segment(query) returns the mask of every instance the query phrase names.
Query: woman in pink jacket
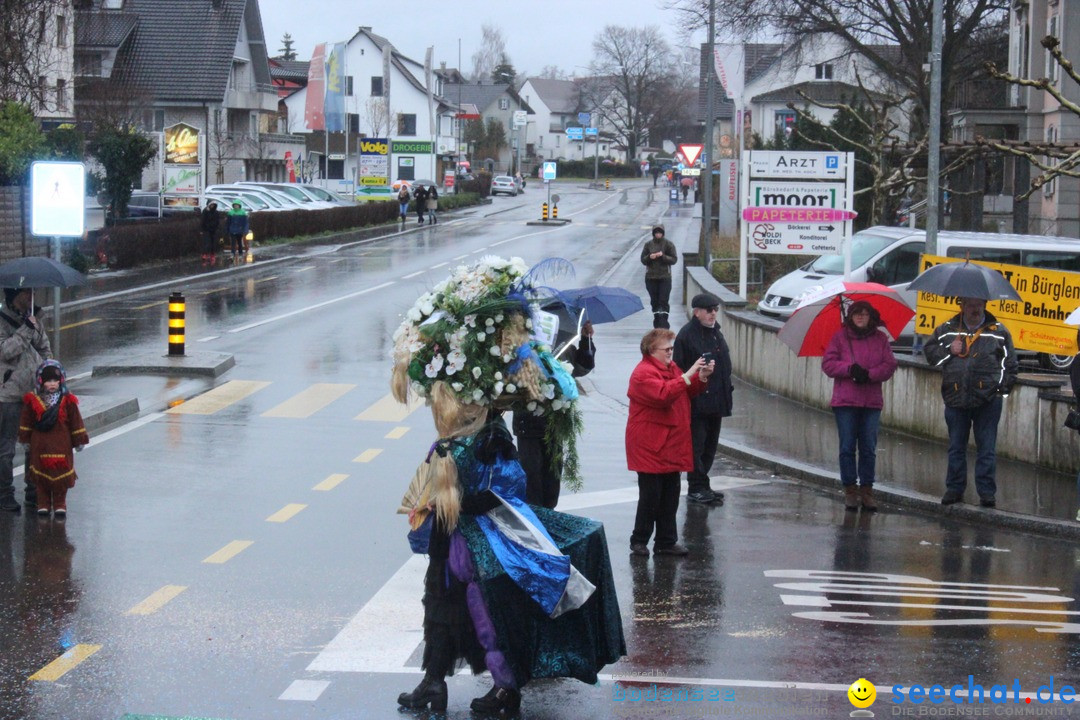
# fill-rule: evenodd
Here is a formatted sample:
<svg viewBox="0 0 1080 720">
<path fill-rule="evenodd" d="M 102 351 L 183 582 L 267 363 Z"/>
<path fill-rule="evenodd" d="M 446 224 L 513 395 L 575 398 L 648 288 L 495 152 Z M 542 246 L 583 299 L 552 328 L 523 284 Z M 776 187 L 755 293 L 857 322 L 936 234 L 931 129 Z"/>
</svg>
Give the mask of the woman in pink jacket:
<svg viewBox="0 0 1080 720">
<path fill-rule="evenodd" d="M 876 446 L 880 415 L 883 404 L 882 384 L 892 377 L 898 365 L 888 338 L 879 328 L 881 315 L 867 302 L 859 301 L 851 305 L 841 328 L 833 335 L 823 357 L 822 371 L 835 380 L 831 403 L 836 420 L 839 438 L 839 461 L 841 481 L 845 492 L 845 508 L 850 511 L 858 511 L 860 504 L 867 511 L 877 511 L 877 505 L 873 497 L 872 488 L 875 478 Z"/>
<path fill-rule="evenodd" d="M 625 439 L 628 468 L 638 474 L 639 496 L 635 524 L 630 543 L 632 555 L 649 556 L 648 542 L 655 529 L 654 553 L 680 556 L 688 554 L 687 548 L 677 543 L 676 515 L 681 491 L 680 472 L 694 470 L 690 423 L 690 398 L 704 391 L 715 364 L 698 357 L 685 373 L 672 361 L 675 335 L 671 330 L 661 328 L 650 331 L 643 337 L 640 347 L 643 357 L 630 376 L 628 392 L 630 403 Z"/>
</svg>

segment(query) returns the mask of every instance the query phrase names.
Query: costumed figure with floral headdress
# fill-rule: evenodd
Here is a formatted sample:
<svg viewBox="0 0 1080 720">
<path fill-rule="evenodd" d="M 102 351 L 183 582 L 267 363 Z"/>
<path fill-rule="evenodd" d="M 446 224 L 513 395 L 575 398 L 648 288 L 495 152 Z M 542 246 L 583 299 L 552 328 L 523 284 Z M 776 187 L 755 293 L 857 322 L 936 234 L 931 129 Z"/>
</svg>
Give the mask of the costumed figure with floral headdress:
<svg viewBox="0 0 1080 720">
<path fill-rule="evenodd" d="M 598 670 L 625 655 L 625 645 L 603 527 L 599 522 L 525 504 L 525 478 L 501 413 L 509 409 L 551 415 L 552 439 L 569 484 L 579 486 L 575 442 L 581 423 L 576 384 L 568 371 L 533 334 L 533 302 L 541 291 L 534 286 L 540 270 L 529 271 L 521 260 L 486 257 L 473 267 L 462 267 L 416 302 L 395 335 L 392 393 L 403 403 L 410 392 L 429 401 L 438 434 L 401 505 L 413 528 L 410 540 L 425 536 L 413 549 L 429 556 L 424 595 L 424 680 L 411 692 L 398 696 L 403 707 L 445 710 L 447 703 L 446 677 L 465 661 L 476 674 L 488 669 L 495 683 L 490 693 L 471 702 L 473 711 L 488 714 L 514 713 L 520 707 L 521 689 L 532 678 L 572 677 L 595 684 Z M 546 261 L 548 269 L 566 261 Z"/>
<path fill-rule="evenodd" d="M 37 492 L 37 514 L 47 516 L 51 510 L 58 518 L 66 516 L 66 495 L 77 479 L 74 467 L 73 451 L 80 449 L 90 441 L 79 410 L 77 397 L 68 391 L 63 367 L 58 361 L 50 359 L 40 364 L 35 375 L 35 392 L 25 393 L 17 441 L 29 446 L 29 479 L 34 482 Z"/>
</svg>

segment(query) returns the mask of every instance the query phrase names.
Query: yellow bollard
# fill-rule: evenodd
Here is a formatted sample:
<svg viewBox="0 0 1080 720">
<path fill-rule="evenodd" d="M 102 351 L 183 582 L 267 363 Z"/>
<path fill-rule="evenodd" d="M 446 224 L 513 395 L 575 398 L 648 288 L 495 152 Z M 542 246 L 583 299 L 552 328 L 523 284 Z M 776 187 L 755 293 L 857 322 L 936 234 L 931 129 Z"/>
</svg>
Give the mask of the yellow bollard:
<svg viewBox="0 0 1080 720">
<path fill-rule="evenodd" d="M 542 221 L 548 221 L 548 215 L 549 207 L 546 202 L 542 204 Z"/>
<path fill-rule="evenodd" d="M 185 356 L 185 326 L 186 304 L 184 296 L 179 292 L 175 292 L 170 295 L 168 305 L 168 327 L 169 331 L 168 340 L 168 356 Z"/>
<path fill-rule="evenodd" d="M 610 179 L 605 179 L 605 188 L 606 190 L 610 190 L 610 186 L 611 182 Z"/>
<path fill-rule="evenodd" d="M 558 219 L 558 214 L 557 205 L 553 205 L 552 210 L 552 217 L 553 221 Z"/>
</svg>

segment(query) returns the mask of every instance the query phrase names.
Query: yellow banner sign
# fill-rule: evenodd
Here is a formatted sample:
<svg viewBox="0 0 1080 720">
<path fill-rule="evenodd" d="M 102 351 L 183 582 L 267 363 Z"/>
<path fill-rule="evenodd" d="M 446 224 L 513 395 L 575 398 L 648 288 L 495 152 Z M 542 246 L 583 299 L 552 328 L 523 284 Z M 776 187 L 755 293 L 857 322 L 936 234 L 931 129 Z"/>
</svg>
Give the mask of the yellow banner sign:
<svg viewBox="0 0 1080 720">
<path fill-rule="evenodd" d="M 1017 301 L 996 301 L 987 303 L 987 309 L 1010 330 L 1016 348 L 1056 355 L 1071 355 L 1077 352 L 1077 327 L 1063 324 L 1064 319 L 1080 305 L 1080 273 L 1034 268 L 1016 265 L 978 261 L 980 265 L 996 270 L 1006 277 L 1022 298 Z M 916 333 L 931 334 L 936 327 L 950 319 L 959 312 L 957 298 L 919 292 L 916 311 Z M 937 264 L 964 261 L 960 258 L 924 255 L 921 259 L 920 272 Z"/>
</svg>

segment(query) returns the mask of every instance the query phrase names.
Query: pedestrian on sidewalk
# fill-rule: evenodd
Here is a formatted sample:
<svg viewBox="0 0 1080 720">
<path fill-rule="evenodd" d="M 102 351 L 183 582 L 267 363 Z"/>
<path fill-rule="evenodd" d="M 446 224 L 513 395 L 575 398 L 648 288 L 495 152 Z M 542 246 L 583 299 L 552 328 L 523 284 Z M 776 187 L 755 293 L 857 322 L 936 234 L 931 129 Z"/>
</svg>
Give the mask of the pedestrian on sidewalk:
<svg viewBox="0 0 1080 720">
<path fill-rule="evenodd" d="M 213 263 L 216 259 L 216 249 L 217 239 L 220 222 L 220 214 L 215 201 L 210 200 L 201 212 L 201 228 L 203 235 L 203 246 L 202 261 Z"/>
<path fill-rule="evenodd" d="M 669 312 L 669 300 L 672 284 L 671 267 L 678 262 L 677 252 L 673 243 L 665 238 L 665 229 L 661 226 L 655 226 L 652 231 L 652 237 L 645 244 L 641 253 L 641 263 L 646 266 L 645 282 L 654 317 L 653 328 L 670 328 L 668 320 Z"/>
<path fill-rule="evenodd" d="M 692 399 L 690 422 L 693 450 L 693 470 L 688 473 L 688 502 L 723 505 L 724 493 L 710 489 L 709 473 L 715 457 L 723 418 L 732 415 L 733 402 L 732 365 L 728 346 L 717 321 L 721 300 L 710 292 L 697 294 L 692 300 L 692 317 L 680 330 L 675 340 L 674 363 L 685 372 L 700 358 L 715 365 L 704 392 Z"/>
<path fill-rule="evenodd" d="M 940 504 L 949 505 L 962 501 L 967 482 L 967 445 L 973 430 L 977 453 L 975 472 L 975 485 L 982 507 L 994 507 L 996 503 L 996 438 L 1004 397 L 1010 392 L 1017 378 L 1018 363 L 1010 333 L 993 315 L 985 310 L 986 299 L 962 297 L 960 301 L 961 312 L 937 328 L 922 350 L 928 362 L 942 370 L 941 392 L 945 405 L 944 413 L 949 435 L 948 462 L 945 491 Z"/>
<path fill-rule="evenodd" d="M 414 191 L 415 208 L 418 218 L 418 224 L 423 225 L 426 211 L 426 204 L 428 196 L 428 191 L 422 184 Z"/>
<path fill-rule="evenodd" d="M 407 186 L 403 182 L 397 196 L 397 200 L 399 204 L 400 221 L 404 224 L 407 218 L 408 208 L 410 198 L 410 194 Z"/>
<path fill-rule="evenodd" d="M 654 553 L 660 555 L 686 556 L 689 550 L 678 542 L 676 517 L 681 491 L 680 473 L 694 469 L 690 424 L 690 399 L 704 392 L 715 366 L 701 357 L 696 358 L 687 371 L 683 371 L 672 361 L 675 333 L 659 327 L 646 333 L 640 344 L 642 359 L 631 374 L 627 393 L 630 400 L 625 440 L 628 469 L 637 473 L 639 493 L 634 529 L 630 541 L 631 554 L 643 557 L 649 556 L 648 543 L 655 529 Z"/>
<path fill-rule="evenodd" d="M 0 510 L 19 512 L 21 506 L 15 499 L 13 480 L 13 463 L 21 413 L 23 395 L 34 387 L 36 369 L 44 359 L 51 357 L 51 348 L 46 332 L 35 316 L 31 288 L 4 288 L 4 305 L 0 310 Z M 36 490 L 28 474 L 24 474 L 24 500 L 28 510 L 36 505 Z"/>
<path fill-rule="evenodd" d="M 29 473 L 37 492 L 37 513 L 39 517 L 48 516 L 51 510 L 58 519 L 66 516 L 66 494 L 76 481 L 73 451 L 78 451 L 90 441 L 79 410 L 77 397 L 67 390 L 65 372 L 59 362 L 51 359 L 43 362 L 35 373 L 35 391 L 26 393 L 23 399 L 18 441 L 26 446 L 29 459 Z"/>
<path fill-rule="evenodd" d="M 238 258 L 245 252 L 245 237 L 249 231 L 249 220 L 248 215 L 243 209 L 239 202 L 234 202 L 231 209 L 227 215 L 226 226 L 226 231 L 230 239 L 230 249 L 235 259 Z"/>
<path fill-rule="evenodd" d="M 428 215 L 428 220 L 431 225 L 438 223 L 436 213 L 438 206 L 438 194 L 436 186 L 434 184 L 429 187 L 427 192 L 426 207 Z"/>
<path fill-rule="evenodd" d="M 857 511 L 860 506 L 871 513 L 878 509 L 871 490 L 875 481 L 876 447 L 880 416 L 883 403 L 882 384 L 893 376 L 898 365 L 888 338 L 880 329 L 880 313 L 867 301 L 857 301 L 850 306 L 842 325 L 831 338 L 823 356 L 822 372 L 834 380 L 831 404 L 837 426 L 839 441 L 839 469 L 845 496 L 845 510 Z"/>
</svg>

